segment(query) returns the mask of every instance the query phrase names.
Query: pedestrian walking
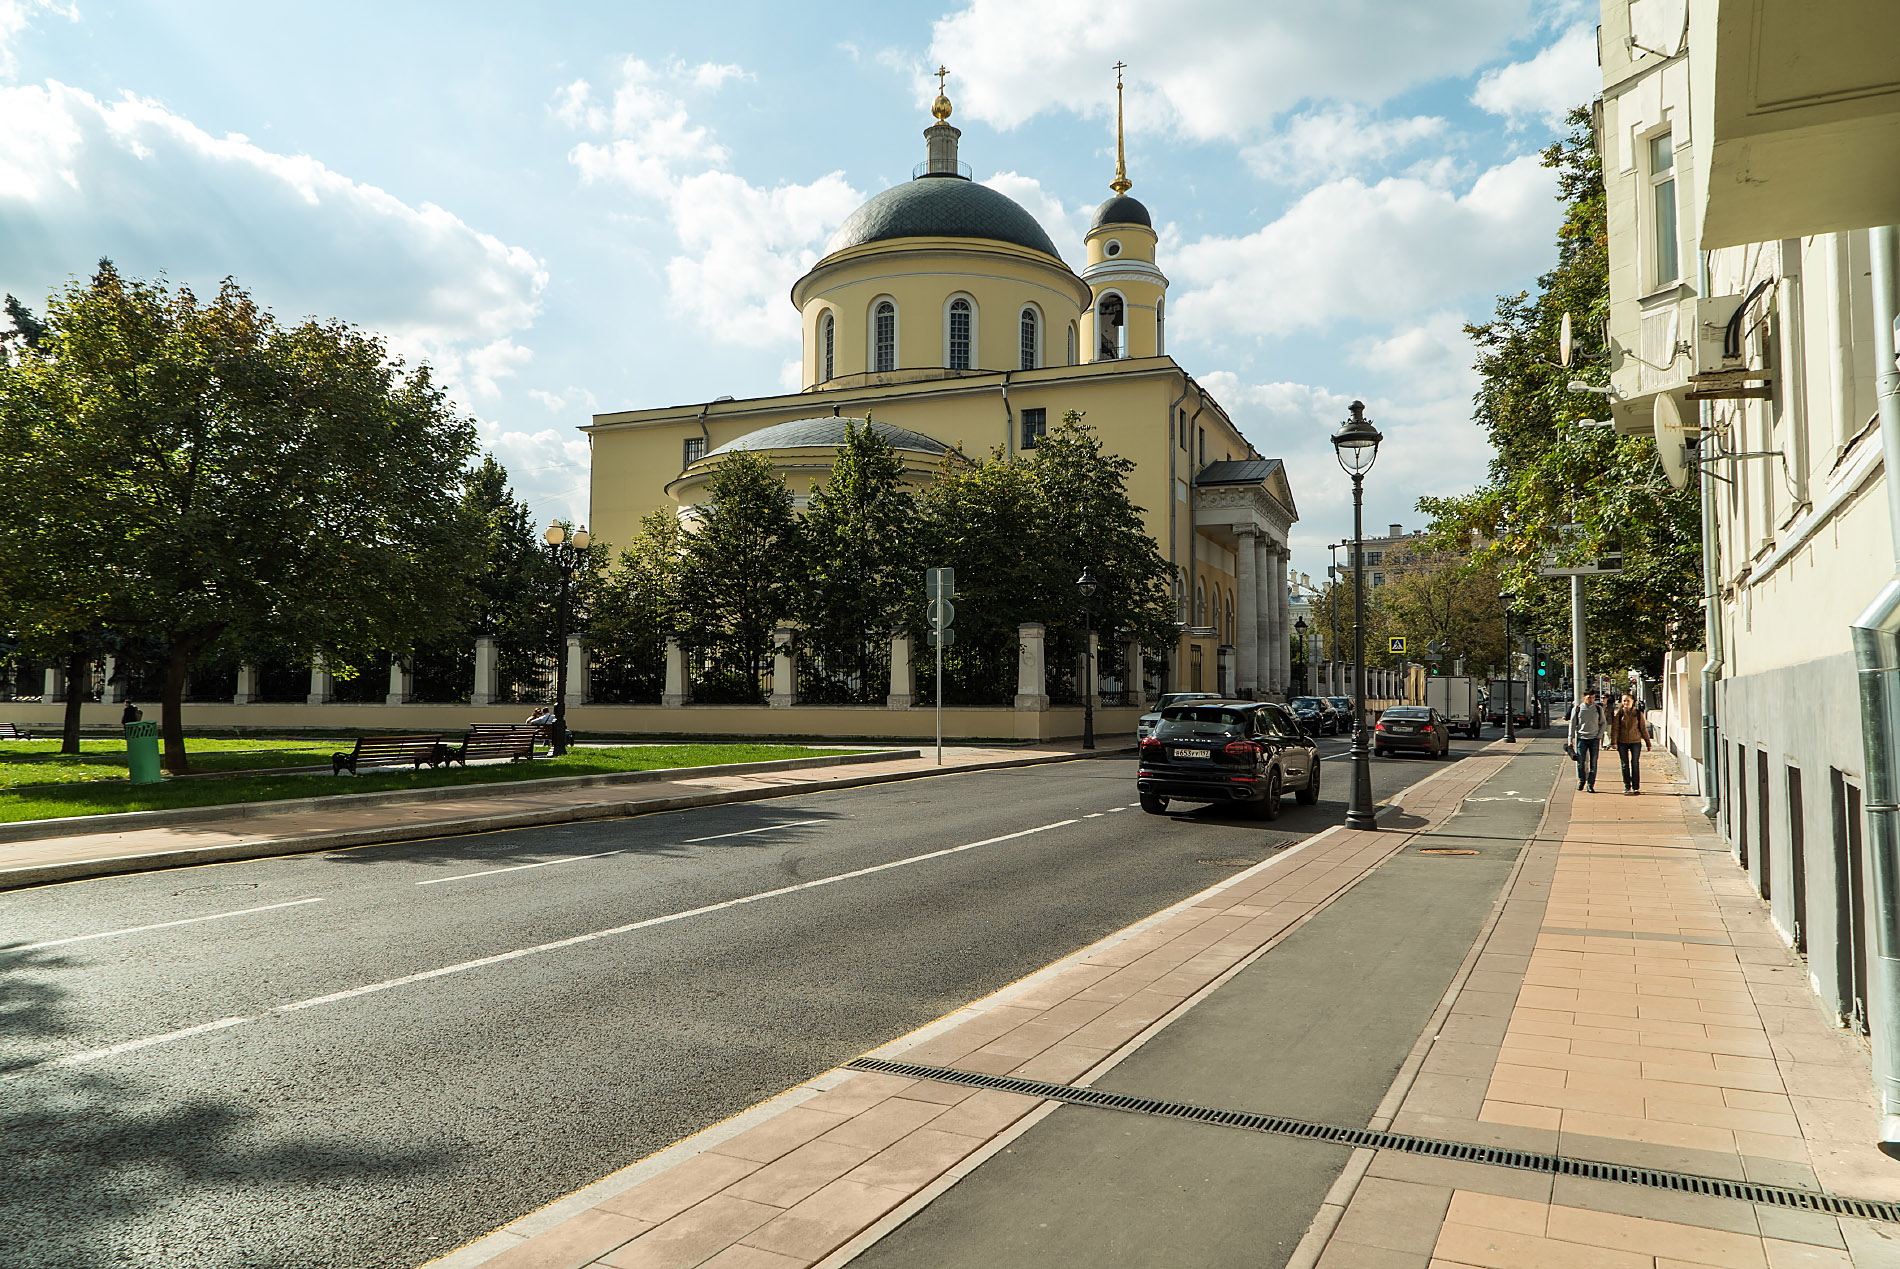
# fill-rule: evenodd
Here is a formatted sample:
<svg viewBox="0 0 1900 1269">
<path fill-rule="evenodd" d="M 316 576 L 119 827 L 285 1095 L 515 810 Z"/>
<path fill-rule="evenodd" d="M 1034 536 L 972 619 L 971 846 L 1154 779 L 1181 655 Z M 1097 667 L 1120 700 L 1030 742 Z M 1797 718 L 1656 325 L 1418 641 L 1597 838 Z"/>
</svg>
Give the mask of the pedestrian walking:
<svg viewBox="0 0 1900 1269">
<path fill-rule="evenodd" d="M 1646 712 L 1631 693 L 1625 693 L 1614 712 L 1610 724 L 1611 739 L 1616 746 L 1620 761 L 1625 793 L 1633 795 L 1640 792 L 1640 775 L 1641 753 L 1650 746 Z"/>
<path fill-rule="evenodd" d="M 1588 790 L 1594 792 L 1601 738 L 1607 726 L 1607 719 L 1594 690 L 1586 690 L 1581 701 L 1569 713 L 1566 748 L 1577 762 L 1578 791 Z"/>
<path fill-rule="evenodd" d="M 133 701 L 128 700 L 122 715 L 122 725 L 128 725 L 142 720 L 142 712 Z"/>
</svg>

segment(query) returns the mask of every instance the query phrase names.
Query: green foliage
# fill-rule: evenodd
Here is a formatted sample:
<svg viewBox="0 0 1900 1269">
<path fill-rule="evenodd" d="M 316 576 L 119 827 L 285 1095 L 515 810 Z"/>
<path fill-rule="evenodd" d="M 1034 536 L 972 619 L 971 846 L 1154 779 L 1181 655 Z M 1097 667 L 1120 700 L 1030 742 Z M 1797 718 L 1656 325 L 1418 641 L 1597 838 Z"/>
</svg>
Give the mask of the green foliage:
<svg viewBox="0 0 1900 1269">
<path fill-rule="evenodd" d="M 1569 380 L 1603 381 L 1604 372 L 1587 365 L 1560 366 L 1556 355 L 1562 314 L 1569 312 L 1583 352 L 1590 356 L 1608 310 L 1608 245 L 1604 188 L 1585 109 L 1570 113 L 1571 134 L 1543 152 L 1543 162 L 1557 173 L 1565 209 L 1554 268 L 1539 278 L 1536 292 L 1501 297 L 1492 321 L 1467 327 L 1477 346 L 1482 384 L 1475 400 L 1475 419 L 1487 432 L 1495 451 L 1488 482 L 1469 496 L 1420 499 L 1418 508 L 1432 517 L 1435 544 L 1457 550 L 1476 535 L 1485 542 L 1480 554 L 1519 601 L 1525 632 L 1556 646 L 1569 646 L 1568 585 L 1536 579 L 1536 565 L 1567 524 L 1583 526 L 1578 555 L 1597 555 L 1611 541 L 1622 545 L 1626 570 L 1619 576 L 1590 579 L 1585 589 L 1593 659 L 1600 665 L 1648 667 L 1654 675 L 1664 649 L 1700 646 L 1700 515 L 1697 489 L 1672 490 L 1661 474 L 1652 441 L 1576 426 L 1604 409 L 1602 396 L 1568 391 Z"/>
<path fill-rule="evenodd" d="M 376 338 L 343 323 L 310 321 L 286 329 L 229 279 L 209 304 L 188 290 L 127 279 L 104 261 L 93 278 L 52 298 L 37 354 L 9 357 L 0 375 L 0 567 L 0 626 L 66 635 L 106 628 L 162 648 L 165 672 L 161 722 L 170 769 L 187 766 L 178 706 L 189 668 L 220 649 L 322 651 L 345 667 L 383 651 L 408 652 L 417 636 L 463 605 L 468 551 L 455 493 L 475 445 L 473 424 L 454 413 L 425 366 L 407 372 Z"/>
<path fill-rule="evenodd" d="M 770 656 L 773 631 L 790 615 L 803 553 L 793 495 L 763 455 L 735 450 L 711 469 L 705 499 L 696 507 L 697 521 L 685 536 L 681 585 L 681 631 L 686 647 L 712 654 L 729 680 L 717 696 L 736 695 L 752 700 L 763 699 L 762 667 Z"/>
<path fill-rule="evenodd" d="M 606 670 L 597 675 L 594 685 L 597 698 L 604 701 L 657 702 L 663 689 L 664 638 L 680 627 L 684 548 L 683 534 L 678 516 L 665 510 L 647 515 L 610 570 L 602 575 L 590 608 L 590 630 L 594 648 Z"/>
</svg>

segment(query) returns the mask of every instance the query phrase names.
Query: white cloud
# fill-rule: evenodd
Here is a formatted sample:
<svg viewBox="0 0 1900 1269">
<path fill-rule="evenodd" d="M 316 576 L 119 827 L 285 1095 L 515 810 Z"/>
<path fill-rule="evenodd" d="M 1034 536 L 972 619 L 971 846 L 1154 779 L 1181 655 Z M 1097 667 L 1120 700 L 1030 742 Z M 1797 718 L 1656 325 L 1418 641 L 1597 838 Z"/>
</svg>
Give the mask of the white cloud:
<svg viewBox="0 0 1900 1269">
<path fill-rule="evenodd" d="M 565 390 L 556 392 L 539 389 L 530 389 L 528 395 L 551 412 L 558 413 L 566 410 L 572 405 L 579 413 L 592 414 L 598 412 L 598 401 L 594 393 L 583 387 L 570 384 Z"/>
<path fill-rule="evenodd" d="M 1406 325 L 1384 336 L 1363 339 L 1350 350 L 1350 362 L 1393 383 L 1419 400 L 1469 402 L 1481 382 L 1474 366 L 1476 349 L 1464 331 L 1465 318 L 1457 313 L 1437 311 L 1418 323 Z"/>
<path fill-rule="evenodd" d="M 482 442 L 507 469 L 512 485 L 533 510 L 539 522 L 558 516 L 585 523 L 588 518 L 590 452 L 587 438 L 569 427 L 549 428 L 534 432 L 508 431 L 491 422 L 477 424 Z"/>
<path fill-rule="evenodd" d="M 128 95 L 111 102 L 53 81 L 0 89 L 0 180 L 0 287 L 27 297 L 45 295 L 108 254 L 127 272 L 150 275 L 162 270 L 172 279 L 207 291 L 230 274 L 287 320 L 310 314 L 340 317 L 386 334 L 398 349 L 430 356 L 450 377 L 467 357 L 477 376 L 490 382 L 526 358 L 511 337 L 534 322 L 548 275 L 532 254 L 479 231 L 437 205 L 406 203 L 381 189 L 352 180 L 308 156 L 273 153 L 238 135 L 214 136 L 153 101 Z"/>
<path fill-rule="evenodd" d="M 1304 113 L 1291 117 L 1273 137 L 1241 151 L 1244 160 L 1255 174 L 1281 183 L 1310 182 L 1343 175 L 1369 165 L 1376 165 L 1421 144 L 1444 136 L 1447 121 L 1434 115 L 1385 120 L 1377 119 L 1361 108 L 1349 106 L 1337 109 Z"/>
<path fill-rule="evenodd" d="M 1071 208 L 1045 189 L 1038 179 L 1012 171 L 998 172 L 981 183 L 1013 199 L 1034 216 L 1064 255 L 1073 260 L 1080 260 L 1082 240 L 1087 233 L 1093 210 L 1086 202 Z"/>
<path fill-rule="evenodd" d="M 1205 238 L 1178 250 L 1173 272 L 1183 285 L 1179 311 L 1186 329 L 1246 336 L 1281 335 L 1303 329 L 1323 329 L 1345 318 L 1387 322 L 1441 307 L 1452 298 L 1518 286 L 1545 261 L 1558 214 L 1555 179 L 1533 155 L 1485 171 L 1465 194 L 1418 177 L 1392 177 L 1369 186 L 1353 177 L 1329 182 L 1305 194 L 1279 218 L 1242 238 Z"/>
<path fill-rule="evenodd" d="M 718 64 L 706 62 L 687 69 L 686 75 L 695 88 L 703 90 L 717 90 L 729 79 L 741 78 L 748 79 L 755 77 L 736 64 Z"/>
<path fill-rule="evenodd" d="M 1588 25 L 1576 25 L 1530 59 L 1484 72 L 1470 100 L 1487 112 L 1505 117 L 1512 127 L 1522 127 L 1532 120 L 1558 126 L 1571 108 L 1589 103 L 1601 90 L 1594 29 Z"/>
<path fill-rule="evenodd" d="M 1529 0 L 1357 0 L 1339 5 L 1280 0 L 1181 0 L 1165 5 L 1126 0 L 1047 0 L 1028 6 L 1013 0 L 969 0 L 965 7 L 935 23 L 930 59 L 950 66 L 958 109 L 1001 128 L 1013 128 L 1041 112 L 1066 110 L 1095 115 L 1114 109 L 1113 62 L 1128 59 L 1129 116 L 1138 136 L 1164 126 L 1196 140 L 1250 138 L 1285 110 L 1318 98 L 1377 105 L 1419 85 L 1471 73 L 1497 55 L 1529 11 Z"/>
<path fill-rule="evenodd" d="M 17 71 L 17 60 L 14 47 L 20 35 L 30 26 L 38 14 L 51 14 L 76 22 L 80 17 L 75 3 L 62 3 L 58 0 L 0 0 L 0 77 L 11 78 Z"/>
<path fill-rule="evenodd" d="M 725 169 L 731 155 L 705 126 L 696 124 L 672 85 L 681 81 L 710 87 L 745 72 L 734 66 L 676 67 L 663 75 L 635 58 L 626 60 L 610 105 L 601 105 L 583 80 L 557 91 L 553 113 L 573 128 L 603 134 L 603 140 L 577 142 L 568 155 L 584 183 L 615 182 L 650 200 L 670 226 L 682 250 L 665 265 L 671 306 L 719 339 L 762 346 L 796 337 L 795 319 L 784 299 L 791 283 L 814 263 L 827 236 L 865 198 L 836 171 L 810 182 L 758 187 Z"/>
</svg>

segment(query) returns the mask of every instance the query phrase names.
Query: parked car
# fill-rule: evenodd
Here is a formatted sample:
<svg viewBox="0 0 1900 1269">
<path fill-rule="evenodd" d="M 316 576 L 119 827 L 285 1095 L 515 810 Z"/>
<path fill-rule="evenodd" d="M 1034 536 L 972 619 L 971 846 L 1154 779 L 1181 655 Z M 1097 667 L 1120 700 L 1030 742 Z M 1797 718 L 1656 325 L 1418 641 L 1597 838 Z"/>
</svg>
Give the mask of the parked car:
<svg viewBox="0 0 1900 1269">
<path fill-rule="evenodd" d="M 1382 713 L 1373 733 L 1373 751 L 1376 757 L 1398 751 L 1420 751 L 1431 757 L 1450 754 L 1450 728 L 1443 716 L 1435 709 L 1423 706 L 1396 706 L 1387 709 Z"/>
<path fill-rule="evenodd" d="M 1351 698 L 1343 696 L 1332 696 L 1324 698 L 1335 710 L 1339 721 L 1340 734 L 1350 735 L 1353 729 L 1353 710 Z"/>
<path fill-rule="evenodd" d="M 1288 706 L 1310 733 L 1316 736 L 1338 734 L 1341 729 L 1341 715 L 1322 697 L 1300 696 L 1288 701 Z"/>
<path fill-rule="evenodd" d="M 1275 703 L 1215 699 L 1177 703 L 1162 709 L 1158 728 L 1141 743 L 1137 782 L 1142 809 L 1151 814 L 1165 814 L 1172 802 L 1239 802 L 1261 819 L 1276 819 L 1284 793 L 1292 790 L 1302 805 L 1318 801 L 1322 766 L 1316 742 L 1301 728 L 1290 709 Z"/>
<path fill-rule="evenodd" d="M 1152 734 L 1161 720 L 1162 712 L 1173 704 L 1196 700 L 1218 700 L 1223 699 L 1218 693 L 1202 692 L 1175 692 L 1161 695 L 1154 709 L 1144 714 L 1137 719 L 1136 738 L 1138 743 Z"/>
</svg>

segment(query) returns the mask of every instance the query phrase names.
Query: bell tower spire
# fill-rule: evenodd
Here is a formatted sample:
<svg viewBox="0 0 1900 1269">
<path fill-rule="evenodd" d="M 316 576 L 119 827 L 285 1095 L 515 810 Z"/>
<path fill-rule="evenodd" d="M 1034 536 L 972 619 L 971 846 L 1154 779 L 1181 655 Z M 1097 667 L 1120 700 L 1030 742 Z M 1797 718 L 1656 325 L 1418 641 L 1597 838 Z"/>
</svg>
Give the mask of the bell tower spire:
<svg viewBox="0 0 1900 1269">
<path fill-rule="evenodd" d="M 1117 75 L 1117 151 L 1115 179 L 1110 182 L 1110 188 L 1118 195 L 1126 194 L 1132 186 L 1126 171 L 1124 140 L 1123 107 L 1123 90 L 1122 73 L 1125 68 L 1125 63 L 1118 61 L 1113 68 Z"/>
</svg>

